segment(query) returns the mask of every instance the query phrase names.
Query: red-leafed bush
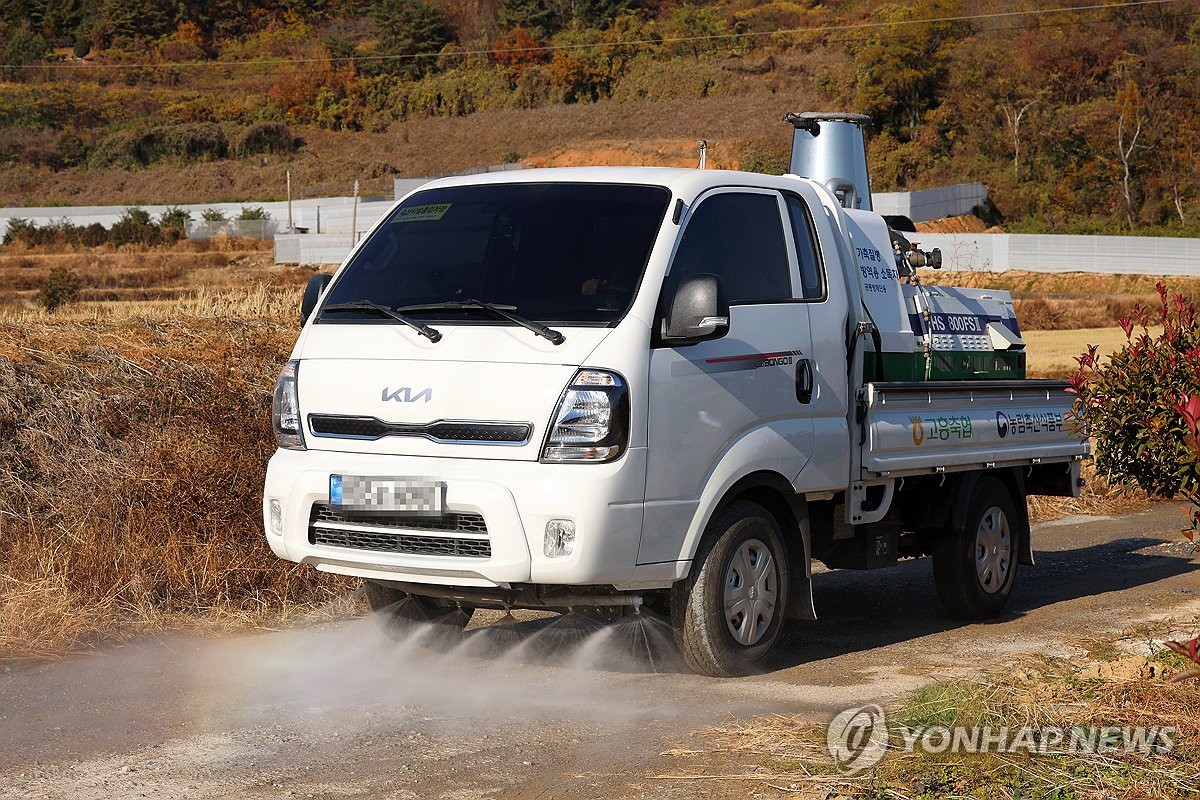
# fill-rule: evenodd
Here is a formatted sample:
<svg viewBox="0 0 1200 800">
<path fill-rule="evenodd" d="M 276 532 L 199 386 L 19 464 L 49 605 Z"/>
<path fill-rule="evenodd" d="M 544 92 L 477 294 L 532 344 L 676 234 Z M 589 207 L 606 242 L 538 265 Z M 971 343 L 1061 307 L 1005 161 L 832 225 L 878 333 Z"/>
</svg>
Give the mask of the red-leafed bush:
<svg viewBox="0 0 1200 800">
<path fill-rule="evenodd" d="M 1195 305 L 1180 294 L 1169 295 L 1164 284 L 1157 284 L 1160 306 L 1156 311 L 1136 305 L 1132 314 L 1119 320 L 1128 342 L 1106 359 L 1098 357 L 1095 345 L 1077 359 L 1080 368 L 1072 380 L 1072 389 L 1077 395 L 1073 412 L 1076 423 L 1092 437 L 1098 472 L 1113 482 L 1134 484 L 1151 494 L 1168 499 L 1180 495 L 1200 505 L 1200 450 L 1197 446 L 1196 426 L 1200 413 L 1200 334 Z"/>
</svg>

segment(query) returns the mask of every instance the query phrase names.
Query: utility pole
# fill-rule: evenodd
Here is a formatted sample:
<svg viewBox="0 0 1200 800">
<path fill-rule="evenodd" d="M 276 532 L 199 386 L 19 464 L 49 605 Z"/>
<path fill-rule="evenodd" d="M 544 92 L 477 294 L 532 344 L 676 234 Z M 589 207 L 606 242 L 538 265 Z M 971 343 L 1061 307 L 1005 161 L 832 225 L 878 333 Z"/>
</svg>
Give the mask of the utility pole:
<svg viewBox="0 0 1200 800">
<path fill-rule="evenodd" d="M 290 169 L 286 170 L 287 192 L 288 216 L 288 232 L 290 233 L 294 232 L 293 216 L 292 211 L 292 201 L 291 182 Z"/>
<path fill-rule="evenodd" d="M 357 243 L 357 211 L 359 198 L 360 184 L 356 178 L 354 185 L 354 194 L 352 214 L 351 247 L 353 248 Z"/>
</svg>

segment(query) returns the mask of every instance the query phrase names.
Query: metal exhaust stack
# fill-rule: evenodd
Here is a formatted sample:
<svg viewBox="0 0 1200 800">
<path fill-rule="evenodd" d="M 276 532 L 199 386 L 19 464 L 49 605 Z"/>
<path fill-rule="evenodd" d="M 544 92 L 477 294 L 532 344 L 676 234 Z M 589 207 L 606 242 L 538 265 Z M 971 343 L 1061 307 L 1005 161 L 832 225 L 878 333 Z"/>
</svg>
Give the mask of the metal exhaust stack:
<svg viewBox="0 0 1200 800">
<path fill-rule="evenodd" d="M 792 174 L 820 181 L 834 193 L 845 208 L 872 209 L 864 140 L 862 126 L 871 120 L 867 115 L 837 112 L 793 112 L 785 115 L 784 120 L 795 127 L 790 168 Z"/>
</svg>

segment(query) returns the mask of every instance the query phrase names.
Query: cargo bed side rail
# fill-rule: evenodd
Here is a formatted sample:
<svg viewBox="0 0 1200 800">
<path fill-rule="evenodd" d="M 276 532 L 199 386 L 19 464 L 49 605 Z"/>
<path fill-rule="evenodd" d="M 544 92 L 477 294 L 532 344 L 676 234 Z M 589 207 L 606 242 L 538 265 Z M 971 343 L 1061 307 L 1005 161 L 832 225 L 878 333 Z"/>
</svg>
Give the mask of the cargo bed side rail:
<svg viewBox="0 0 1200 800">
<path fill-rule="evenodd" d="M 863 389 L 865 435 L 861 449 L 861 480 L 1039 464 L 1082 461 L 1091 450 L 1088 442 L 1071 431 L 1068 417 L 1073 398 L 1065 381 L 1044 380 L 992 381 L 869 382 Z"/>
</svg>

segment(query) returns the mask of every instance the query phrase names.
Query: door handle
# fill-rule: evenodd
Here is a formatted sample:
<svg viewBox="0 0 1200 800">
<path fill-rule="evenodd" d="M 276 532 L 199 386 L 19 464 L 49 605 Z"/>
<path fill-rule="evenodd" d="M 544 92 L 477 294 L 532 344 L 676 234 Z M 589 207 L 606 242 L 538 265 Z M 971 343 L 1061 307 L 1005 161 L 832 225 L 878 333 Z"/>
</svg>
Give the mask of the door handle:
<svg viewBox="0 0 1200 800">
<path fill-rule="evenodd" d="M 814 380 L 813 369 L 811 359 L 802 358 L 797 360 L 795 376 L 796 399 L 802 404 L 808 404 L 812 401 Z"/>
</svg>

